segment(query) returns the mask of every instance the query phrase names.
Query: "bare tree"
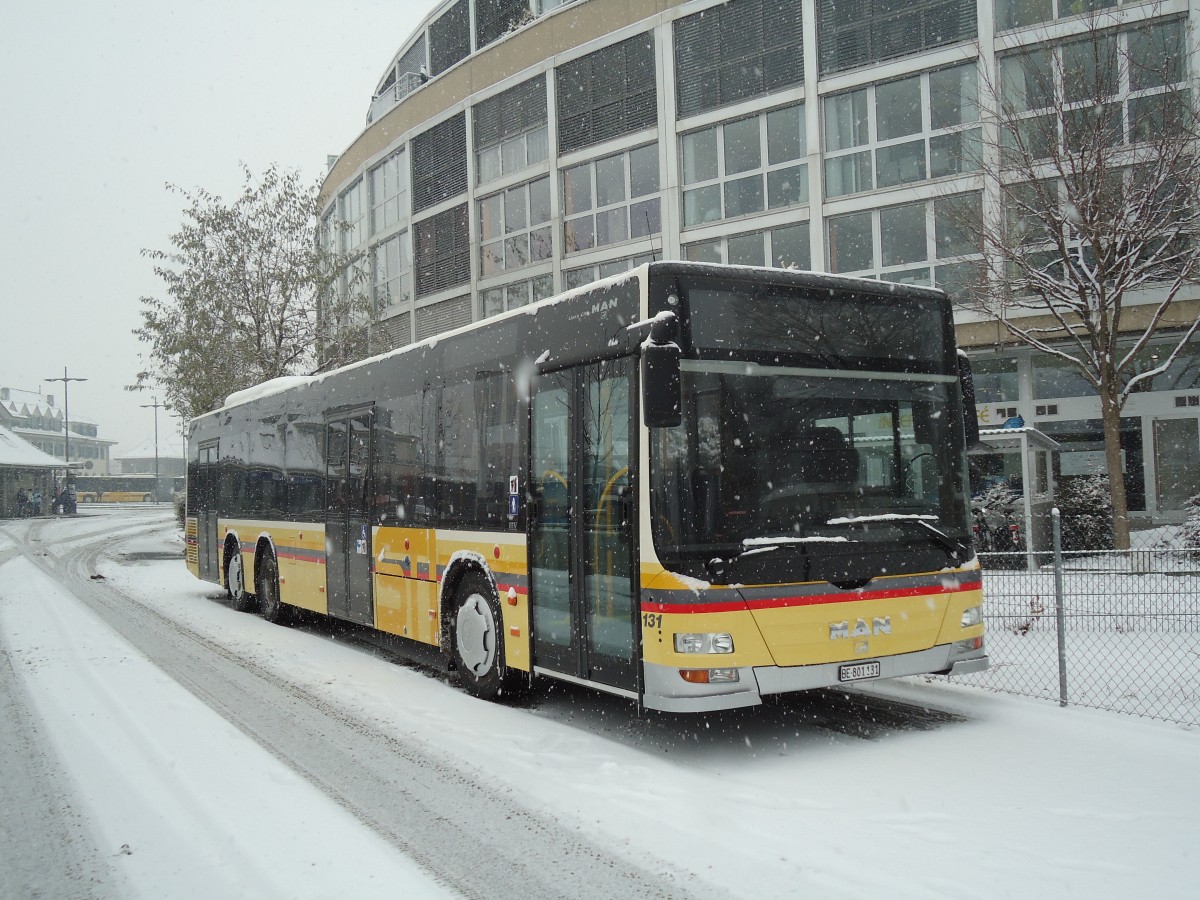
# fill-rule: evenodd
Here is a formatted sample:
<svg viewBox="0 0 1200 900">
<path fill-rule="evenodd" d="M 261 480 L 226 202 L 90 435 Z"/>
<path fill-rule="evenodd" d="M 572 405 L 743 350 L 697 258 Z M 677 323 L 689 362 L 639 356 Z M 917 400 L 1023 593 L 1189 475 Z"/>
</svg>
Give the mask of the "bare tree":
<svg viewBox="0 0 1200 900">
<path fill-rule="evenodd" d="M 983 77 L 981 104 L 990 111 L 975 164 L 999 199 L 999 214 L 981 219 L 964 214 L 958 224 L 973 230 L 984 253 L 986 278 L 962 297 L 965 304 L 998 321 L 1016 339 L 1078 371 L 1098 393 L 1113 503 L 1115 546 L 1129 547 L 1128 509 L 1120 445 L 1120 415 L 1130 395 L 1170 368 L 1200 324 L 1196 315 L 1182 317 L 1177 304 L 1200 279 L 1200 143 L 1187 69 L 1187 49 L 1195 40 L 1184 21 L 1164 19 L 1125 25 L 1113 14 L 1093 14 L 1075 36 L 1043 42 L 1000 57 L 995 78 Z M 1153 338 L 1170 338 L 1154 365 L 1147 365 L 1148 346 Z"/>
<path fill-rule="evenodd" d="M 191 192 L 169 184 L 167 188 L 186 199 L 183 224 L 171 237 L 171 250 L 143 250 L 164 286 L 164 296 L 142 297 L 142 326 L 133 332 L 149 346 L 132 390 L 159 386 L 169 407 L 187 418 L 218 407 L 229 393 L 281 375 L 308 373 L 365 356 L 368 310 L 361 288 L 365 273 L 361 263 L 336 250 L 336 242 L 319 233 L 317 184 L 303 184 L 298 173 L 271 166 L 258 178 L 246 167 L 243 192 L 231 203 L 200 188 Z"/>
</svg>

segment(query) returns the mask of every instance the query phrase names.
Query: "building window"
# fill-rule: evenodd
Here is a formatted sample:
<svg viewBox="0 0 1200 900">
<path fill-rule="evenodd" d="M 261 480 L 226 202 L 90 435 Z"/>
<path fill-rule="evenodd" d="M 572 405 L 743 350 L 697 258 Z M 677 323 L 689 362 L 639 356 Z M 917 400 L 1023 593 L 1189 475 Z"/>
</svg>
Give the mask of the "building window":
<svg viewBox="0 0 1200 900">
<path fill-rule="evenodd" d="M 632 257 L 609 261 L 594 265 L 579 267 L 564 271 L 564 290 L 570 290 L 593 282 L 597 280 L 621 274 L 639 266 L 652 262 L 658 261 L 659 255 L 652 253 Z"/>
<path fill-rule="evenodd" d="M 408 199 L 408 172 L 405 151 L 401 149 L 387 158 L 384 162 L 370 171 L 371 203 L 371 234 L 379 234 L 387 231 L 399 224 L 406 215 Z"/>
<path fill-rule="evenodd" d="M 1019 401 L 1020 397 L 1017 360 L 1009 358 L 983 358 L 975 357 L 971 363 L 976 403 L 981 404 Z"/>
<path fill-rule="evenodd" d="M 647 33 L 601 49 L 556 68 L 556 90 L 559 153 L 567 153 L 657 125 L 657 106 L 653 34 Z"/>
<path fill-rule="evenodd" d="M 412 146 L 412 201 L 414 214 L 467 191 L 468 178 L 465 124 L 465 114 L 460 113 L 413 138 Z"/>
<path fill-rule="evenodd" d="M 659 161 L 657 145 L 651 144 L 567 169 L 562 172 L 565 253 L 572 253 L 661 233 Z"/>
<path fill-rule="evenodd" d="M 414 224 L 417 297 L 422 297 L 470 281 L 471 257 L 467 204 L 462 204 Z M 420 339 L 420 323 L 418 323 L 418 339 Z"/>
<path fill-rule="evenodd" d="M 1099 111 L 1111 145 L 1155 139 L 1167 131 L 1179 129 L 1186 117 L 1187 93 L 1178 89 L 1185 76 L 1184 22 L 1176 20 L 1143 24 L 1132 30 L 1108 32 L 1054 46 L 1042 45 L 1002 56 L 998 63 L 1001 99 L 1005 118 L 1010 120 L 1002 137 L 1005 146 L 1015 151 L 1012 160 L 1047 158 L 1060 145 L 1070 149 L 1096 129 L 1096 97 L 1105 98 Z"/>
<path fill-rule="evenodd" d="M 509 175 L 546 160 L 549 154 L 545 79 L 539 76 L 476 105 L 473 109 L 473 129 L 478 184 L 482 185 L 505 175 Z"/>
<path fill-rule="evenodd" d="M 828 271 L 836 273 L 860 275 L 890 281 L 928 286 L 934 284 L 953 293 L 963 290 L 983 277 L 980 238 L 982 227 L 981 193 L 972 192 L 832 217 L 827 220 Z"/>
<path fill-rule="evenodd" d="M 485 198 L 479 202 L 480 275 L 484 278 L 508 270 L 553 258 L 552 215 L 550 192 L 550 180 L 547 176 L 529 183 L 516 186 Z"/>
<path fill-rule="evenodd" d="M 1024 27 L 1037 24 L 1049 20 L 1053 14 L 1054 0 L 995 0 L 996 26 L 1001 30 Z"/>
<path fill-rule="evenodd" d="M 482 316 L 486 318 L 548 298 L 554 294 L 553 274 L 545 274 L 534 278 L 481 291 L 482 305 Z"/>
<path fill-rule="evenodd" d="M 1082 369 L 1077 365 L 1045 353 L 1035 355 L 1033 362 L 1033 395 L 1036 400 L 1097 396 L 1097 390 L 1086 377 Z"/>
<path fill-rule="evenodd" d="M 374 280 L 374 299 L 377 312 L 383 314 L 390 308 L 406 305 L 412 298 L 412 264 L 409 249 L 407 231 L 375 246 L 373 250 Z"/>
<path fill-rule="evenodd" d="M 809 221 L 802 222 L 765 231 L 759 231 L 688 244 L 682 247 L 684 259 L 694 262 L 723 263 L 738 265 L 772 266 L 778 268 L 804 270 L 811 270 L 811 254 L 809 240 Z"/>
<path fill-rule="evenodd" d="M 678 20 L 674 26 L 674 37 L 678 116 L 682 118 L 740 101 L 762 96 L 801 84 L 804 74 L 801 3 L 781 3 L 776 0 L 731 0 L 726 3 Z"/>
<path fill-rule="evenodd" d="M 977 33 L 976 0 L 913 0 L 900 4 L 887 0 L 821 0 L 818 9 L 818 39 L 820 72 L 823 76 L 853 68 L 910 55 L 948 44 L 975 39 Z"/>
<path fill-rule="evenodd" d="M 531 15 L 528 0 L 476 0 L 475 6 L 476 30 L 476 50 L 480 49 L 495 41 L 510 31 L 514 30 Z"/>
<path fill-rule="evenodd" d="M 471 50 L 470 15 L 467 0 L 460 0 L 429 26 L 430 57 L 431 75 L 438 75 L 469 55 Z"/>
<path fill-rule="evenodd" d="M 358 250 L 366 240 L 366 223 L 364 203 L 364 182 L 361 178 L 339 196 L 338 213 L 343 226 L 341 234 L 341 245 L 344 251 L 352 253 Z"/>
<path fill-rule="evenodd" d="M 824 98 L 825 160 L 825 193 L 830 198 L 881 188 L 892 187 L 977 170 L 979 159 L 980 135 L 976 62 L 972 62 L 867 87 Z"/>
<path fill-rule="evenodd" d="M 682 135 L 683 226 L 689 227 L 719 220 L 807 203 L 809 199 L 807 163 L 802 162 L 807 152 L 803 108 L 801 104 Z"/>
<path fill-rule="evenodd" d="M 995 0 L 995 11 L 996 23 L 999 30 L 1007 30 L 1031 26 L 1046 22 L 1051 19 L 1093 14 L 1102 9 L 1111 9 L 1117 7 L 1119 0 L 1088 0 L 1084 3 L 1079 0 Z M 1142 0 L 1121 0 L 1122 5 L 1131 5 L 1131 2 L 1142 2 Z"/>
</svg>

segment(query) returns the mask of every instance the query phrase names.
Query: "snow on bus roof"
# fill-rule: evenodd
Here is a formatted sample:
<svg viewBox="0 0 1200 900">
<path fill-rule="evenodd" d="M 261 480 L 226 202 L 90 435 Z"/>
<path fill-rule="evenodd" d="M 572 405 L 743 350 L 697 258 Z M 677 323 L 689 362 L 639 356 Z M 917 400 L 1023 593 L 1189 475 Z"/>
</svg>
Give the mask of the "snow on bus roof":
<svg viewBox="0 0 1200 900">
<path fill-rule="evenodd" d="M 242 390 L 231 393 L 225 399 L 223 408 L 240 405 L 273 394 L 309 383 L 313 380 L 312 376 L 293 375 L 274 378 Z"/>
<path fill-rule="evenodd" d="M 433 348 L 440 341 L 470 332 L 483 326 L 525 315 L 536 315 L 540 310 L 558 305 L 601 288 L 613 287 L 635 280 L 648 264 L 644 264 L 637 268 L 592 282 L 546 299 L 447 331 L 322 373 L 303 376 L 284 376 L 229 394 L 221 407 L 194 417 L 197 419 L 286 390 L 311 384 L 318 384 L 330 376 L 365 366 L 424 347 Z"/>
<path fill-rule="evenodd" d="M 618 286 L 638 279 L 647 271 L 651 263 L 644 263 L 633 269 L 591 282 L 537 302 L 471 323 L 325 372 L 306 376 L 284 376 L 228 395 L 222 407 L 195 417 L 201 418 L 219 411 L 276 393 L 309 384 L 318 384 L 330 376 L 345 372 L 424 347 L 433 349 L 440 341 L 467 333 L 484 326 L 526 315 L 537 315 L 539 311 L 567 302 L 600 289 Z M 842 281 L 848 285 L 857 282 L 878 292 L 891 292 L 902 285 L 867 278 L 840 275 L 832 276 L 822 273 L 793 269 L 776 269 L 776 271 L 819 275 L 831 281 Z M 727 270 L 732 274 L 743 272 L 761 272 L 766 267 L 710 263 L 688 263 L 680 261 L 669 261 L 673 265 L 690 265 L 698 270 Z M 906 289 L 914 288 L 929 293 L 943 293 L 937 289 L 905 285 Z M 543 351 L 540 361 L 549 353 L 548 349 Z"/>
</svg>

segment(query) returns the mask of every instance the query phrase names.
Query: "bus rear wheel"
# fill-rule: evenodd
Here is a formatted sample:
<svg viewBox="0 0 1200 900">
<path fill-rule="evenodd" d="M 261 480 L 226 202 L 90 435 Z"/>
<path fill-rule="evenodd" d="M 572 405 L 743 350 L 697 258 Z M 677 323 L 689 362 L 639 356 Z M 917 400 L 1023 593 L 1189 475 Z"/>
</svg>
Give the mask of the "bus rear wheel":
<svg viewBox="0 0 1200 900">
<path fill-rule="evenodd" d="M 255 607 L 256 601 L 254 596 L 246 591 L 244 566 L 240 549 L 231 546 L 226 563 L 226 590 L 232 608 L 240 612 L 251 612 Z"/>
<path fill-rule="evenodd" d="M 272 623 L 283 625 L 290 619 L 290 609 L 280 599 L 277 563 L 273 555 L 268 553 L 261 560 L 257 567 L 256 575 L 259 611 L 263 618 Z"/>
<path fill-rule="evenodd" d="M 462 576 L 456 592 L 453 617 L 454 629 L 452 638 L 454 665 L 459 679 L 468 692 L 483 699 L 493 699 L 505 692 L 516 693 L 520 676 L 505 667 L 501 609 L 490 581 L 479 572 L 471 571 Z"/>
</svg>

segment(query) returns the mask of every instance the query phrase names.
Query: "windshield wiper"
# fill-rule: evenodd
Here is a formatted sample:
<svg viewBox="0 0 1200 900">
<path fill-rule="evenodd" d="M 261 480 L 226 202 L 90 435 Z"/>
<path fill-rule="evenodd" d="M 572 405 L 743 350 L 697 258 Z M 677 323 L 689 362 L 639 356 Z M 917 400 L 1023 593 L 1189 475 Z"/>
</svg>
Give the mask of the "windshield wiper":
<svg viewBox="0 0 1200 900">
<path fill-rule="evenodd" d="M 879 523 L 910 527 L 915 526 L 924 532 L 924 537 L 931 543 L 943 550 L 951 560 L 961 563 L 970 557 L 970 551 L 967 546 L 933 526 L 929 520 L 937 521 L 937 516 L 901 514 L 884 514 L 850 517 L 841 517 L 828 520 L 828 525 L 846 525 Z"/>
<path fill-rule="evenodd" d="M 807 536 L 782 535 L 749 538 L 743 539 L 737 549 L 730 548 L 729 556 L 714 557 L 705 564 L 710 576 L 718 579 L 728 574 L 729 567 L 748 557 L 784 551 L 806 555 L 812 544 L 833 542 L 846 543 L 851 540 L 844 536 Z"/>
</svg>

